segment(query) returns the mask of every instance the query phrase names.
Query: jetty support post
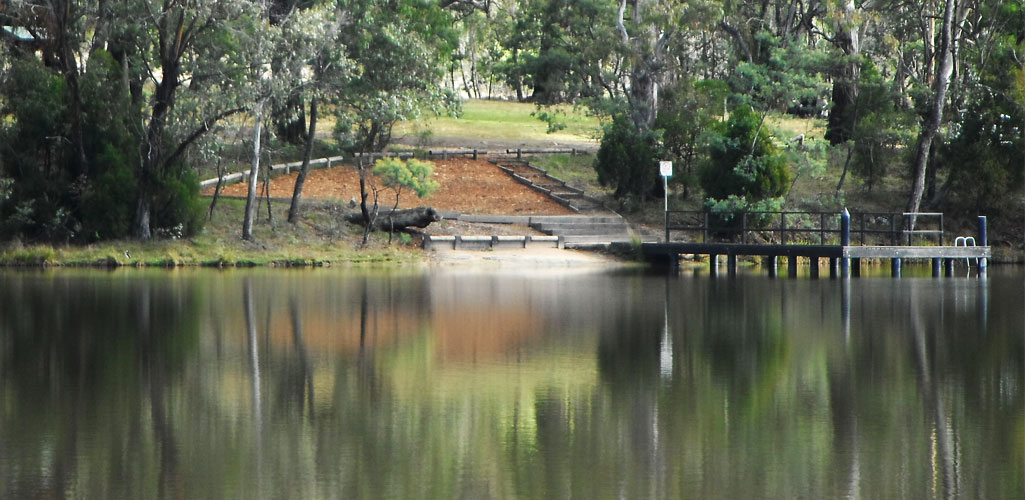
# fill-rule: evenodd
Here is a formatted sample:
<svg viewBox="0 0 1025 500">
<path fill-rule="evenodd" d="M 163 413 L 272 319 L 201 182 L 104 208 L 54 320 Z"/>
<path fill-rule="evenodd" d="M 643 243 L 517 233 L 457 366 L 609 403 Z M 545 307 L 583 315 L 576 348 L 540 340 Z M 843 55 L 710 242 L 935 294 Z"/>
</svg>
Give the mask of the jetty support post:
<svg viewBox="0 0 1025 500">
<path fill-rule="evenodd" d="M 840 243 L 842 247 L 850 246 L 850 214 L 846 206 L 841 214 L 841 224 Z M 841 270 L 841 276 L 844 278 L 850 278 L 851 274 L 850 264 L 851 264 L 849 257 L 842 257 L 840 262 Z"/>
<path fill-rule="evenodd" d="M 988 246 L 987 216 L 978 216 L 978 245 L 984 247 Z M 988 264 L 986 257 L 979 257 L 978 264 L 980 274 L 984 274 L 987 270 Z"/>
<path fill-rule="evenodd" d="M 896 278 L 901 278 L 901 258 L 891 258 L 891 277 Z"/>
<path fill-rule="evenodd" d="M 737 258 L 736 254 L 732 253 L 727 253 L 727 272 L 729 276 L 735 276 L 737 271 Z"/>
<path fill-rule="evenodd" d="M 932 272 L 932 277 L 937 278 L 941 276 L 941 266 L 942 258 L 931 258 Z"/>
<path fill-rule="evenodd" d="M 763 258 L 763 264 L 767 269 L 769 277 L 774 278 L 777 276 L 778 270 L 778 260 L 777 256 L 773 255 L 769 255 L 764 257 Z"/>
<path fill-rule="evenodd" d="M 709 254 L 709 275 L 713 277 L 718 275 L 718 254 Z"/>
<path fill-rule="evenodd" d="M 809 257 L 809 271 L 811 279 L 818 279 L 820 271 L 819 266 L 819 258 L 815 256 L 811 256 L 813 257 Z"/>
<path fill-rule="evenodd" d="M 787 259 L 788 269 L 788 278 L 797 278 L 798 258 L 796 255 L 788 255 Z"/>
<path fill-rule="evenodd" d="M 668 252 L 663 254 L 659 254 L 651 257 L 651 262 L 655 268 L 661 271 L 663 270 L 669 273 L 679 273 L 679 266 L 680 256 L 677 254 L 672 252 Z"/>
</svg>

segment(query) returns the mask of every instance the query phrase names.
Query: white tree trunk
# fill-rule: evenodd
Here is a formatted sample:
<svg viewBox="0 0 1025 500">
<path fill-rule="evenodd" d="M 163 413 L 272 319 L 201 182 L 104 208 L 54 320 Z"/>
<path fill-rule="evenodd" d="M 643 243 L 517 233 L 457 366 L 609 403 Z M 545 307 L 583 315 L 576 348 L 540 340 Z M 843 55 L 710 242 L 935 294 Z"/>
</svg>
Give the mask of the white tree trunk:
<svg viewBox="0 0 1025 500">
<path fill-rule="evenodd" d="M 252 240 L 252 227 L 255 216 L 258 175 L 260 164 L 262 119 L 266 99 L 261 99 L 257 104 L 254 111 L 255 117 L 255 121 L 253 131 L 253 154 L 250 172 L 249 173 L 249 182 L 242 234 L 244 240 Z"/>
<path fill-rule="evenodd" d="M 918 212 L 924 192 L 929 154 L 932 144 L 940 125 L 948 87 L 953 68 L 953 46 L 952 29 L 955 0 L 945 0 L 945 4 L 941 36 L 941 42 L 939 48 L 937 68 L 934 80 L 934 92 L 928 113 L 922 125 L 918 140 L 914 165 L 914 180 L 909 200 L 907 206 L 907 212 Z M 909 229 L 914 230 L 915 219 L 913 215 L 909 222 Z"/>
</svg>

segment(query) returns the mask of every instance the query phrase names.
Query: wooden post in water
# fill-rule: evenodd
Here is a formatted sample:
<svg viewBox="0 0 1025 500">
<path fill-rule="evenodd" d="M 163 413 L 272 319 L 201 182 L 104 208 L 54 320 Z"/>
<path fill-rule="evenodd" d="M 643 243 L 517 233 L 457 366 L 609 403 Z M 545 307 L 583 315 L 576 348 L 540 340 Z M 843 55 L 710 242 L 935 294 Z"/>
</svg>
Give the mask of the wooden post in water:
<svg viewBox="0 0 1025 500">
<path fill-rule="evenodd" d="M 737 258 L 736 254 L 730 253 L 727 256 L 727 269 L 728 275 L 733 276 L 736 274 L 737 268 Z"/>
<path fill-rule="evenodd" d="M 788 277 L 793 278 L 797 277 L 797 266 L 798 262 L 797 261 L 798 257 L 794 255 L 787 256 L 788 266 Z"/>
<path fill-rule="evenodd" d="M 829 257 L 829 275 L 831 279 L 837 278 L 839 269 L 838 270 L 839 264 L 839 259 L 835 257 Z"/>
<path fill-rule="evenodd" d="M 709 274 L 714 277 L 718 275 L 718 270 L 717 266 L 718 262 L 718 254 L 709 254 Z"/>
<path fill-rule="evenodd" d="M 809 265 L 810 277 L 813 279 L 819 279 L 819 261 L 818 257 L 809 257 Z"/>
<path fill-rule="evenodd" d="M 987 217 L 985 216 L 978 216 L 978 223 L 979 228 L 978 237 L 978 245 L 983 247 L 988 246 Z M 981 276 L 985 276 L 988 267 L 988 263 L 986 257 L 981 257 L 978 261 L 979 272 Z"/>
<path fill-rule="evenodd" d="M 846 207 L 845 207 L 841 215 L 841 222 L 840 245 L 843 247 L 850 246 L 850 214 Z M 842 258 L 840 263 L 841 269 L 841 276 L 844 278 L 851 278 L 851 259 L 847 257 Z"/>
<path fill-rule="evenodd" d="M 952 277 L 954 268 L 954 262 L 952 258 L 944 258 L 944 277 Z"/>
<path fill-rule="evenodd" d="M 891 277 L 896 278 L 901 278 L 901 258 L 891 258 Z"/>
<path fill-rule="evenodd" d="M 767 268 L 769 277 L 776 277 L 778 270 L 778 261 L 776 256 L 764 256 L 763 259 L 763 265 Z"/>
<path fill-rule="evenodd" d="M 941 276 L 941 258 L 931 258 L 932 272 L 932 277 L 937 278 Z"/>
<path fill-rule="evenodd" d="M 855 277 L 860 277 L 861 265 L 861 258 L 851 258 L 850 261 L 851 271 L 851 275 Z"/>
</svg>

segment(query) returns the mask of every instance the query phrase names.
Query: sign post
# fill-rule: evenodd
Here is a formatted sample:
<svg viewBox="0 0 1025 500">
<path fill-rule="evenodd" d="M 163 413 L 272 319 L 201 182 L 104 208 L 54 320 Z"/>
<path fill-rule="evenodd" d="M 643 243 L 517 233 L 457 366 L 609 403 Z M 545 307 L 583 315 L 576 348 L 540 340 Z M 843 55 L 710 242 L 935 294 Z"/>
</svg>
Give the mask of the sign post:
<svg viewBox="0 0 1025 500">
<path fill-rule="evenodd" d="M 665 203 L 664 207 L 665 217 L 665 240 L 668 244 L 670 238 L 669 229 L 668 193 L 668 179 L 672 174 L 672 161 L 660 161 L 659 164 L 660 175 L 662 176 L 664 184 L 664 199 Z"/>
</svg>

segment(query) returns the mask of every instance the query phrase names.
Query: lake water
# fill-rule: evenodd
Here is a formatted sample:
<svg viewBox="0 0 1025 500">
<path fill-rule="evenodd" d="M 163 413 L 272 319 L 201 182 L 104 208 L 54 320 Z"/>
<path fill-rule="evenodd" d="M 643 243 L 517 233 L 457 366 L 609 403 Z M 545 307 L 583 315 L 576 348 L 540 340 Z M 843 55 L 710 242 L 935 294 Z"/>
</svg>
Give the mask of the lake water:
<svg viewBox="0 0 1025 500">
<path fill-rule="evenodd" d="M 769 279 L 761 275 L 664 277 L 632 271 L 512 270 L 356 270 L 0 271 L 0 497 L 5 498 L 304 498 L 430 499 L 477 498 L 1025 498 L 1025 283 L 1021 270 L 994 267 L 987 278 Z"/>
</svg>

